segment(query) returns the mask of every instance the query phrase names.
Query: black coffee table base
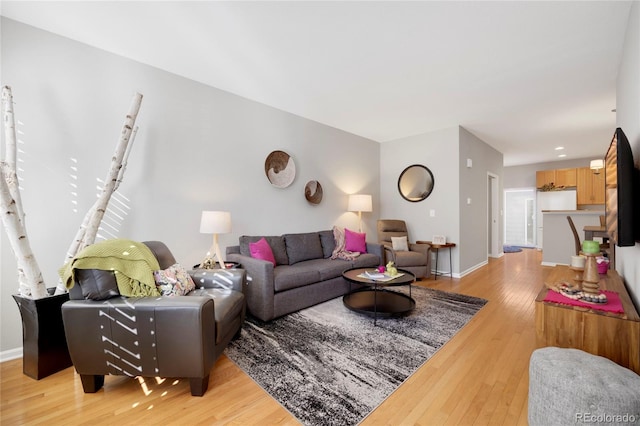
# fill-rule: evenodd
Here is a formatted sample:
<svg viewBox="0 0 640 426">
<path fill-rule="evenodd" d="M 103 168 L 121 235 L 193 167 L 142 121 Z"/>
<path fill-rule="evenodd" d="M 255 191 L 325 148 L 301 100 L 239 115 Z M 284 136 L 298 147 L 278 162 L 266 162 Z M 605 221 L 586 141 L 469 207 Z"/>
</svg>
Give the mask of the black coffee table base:
<svg viewBox="0 0 640 426">
<path fill-rule="evenodd" d="M 397 292 L 380 289 L 363 289 L 346 294 L 343 298 L 343 303 L 348 309 L 374 318 L 374 326 L 378 317 L 382 318 L 397 317 L 406 315 L 415 308 L 415 300 L 409 296 Z"/>
</svg>

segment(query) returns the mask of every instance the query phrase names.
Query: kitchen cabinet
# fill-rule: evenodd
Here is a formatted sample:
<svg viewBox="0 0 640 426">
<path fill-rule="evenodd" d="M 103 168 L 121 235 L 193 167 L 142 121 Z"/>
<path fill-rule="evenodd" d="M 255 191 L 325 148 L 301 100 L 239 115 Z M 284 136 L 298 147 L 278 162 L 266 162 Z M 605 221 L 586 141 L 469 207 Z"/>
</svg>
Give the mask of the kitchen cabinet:
<svg viewBox="0 0 640 426">
<path fill-rule="evenodd" d="M 536 174 L 536 187 L 539 189 L 545 185 L 552 183 L 556 184 L 555 183 L 555 170 L 546 170 L 542 171 L 537 171 Z"/>
<path fill-rule="evenodd" d="M 552 183 L 557 187 L 575 187 L 577 184 L 577 176 L 575 168 L 568 168 L 566 169 L 560 169 L 537 171 L 536 174 L 536 187 L 539 189 L 545 185 Z"/>
<path fill-rule="evenodd" d="M 588 167 L 577 168 L 577 205 L 603 205 L 605 202 L 605 188 L 604 173 L 596 173 Z"/>
<path fill-rule="evenodd" d="M 568 168 L 566 169 L 556 169 L 555 172 L 555 182 L 554 180 L 556 186 L 565 187 L 575 187 L 577 184 L 577 175 L 576 168 Z"/>
</svg>

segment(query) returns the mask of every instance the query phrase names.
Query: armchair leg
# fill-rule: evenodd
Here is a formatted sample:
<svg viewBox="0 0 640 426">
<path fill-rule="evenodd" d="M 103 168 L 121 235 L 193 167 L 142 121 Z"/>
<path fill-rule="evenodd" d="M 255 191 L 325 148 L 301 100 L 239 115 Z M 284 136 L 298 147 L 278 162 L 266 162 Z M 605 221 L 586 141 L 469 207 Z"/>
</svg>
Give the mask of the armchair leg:
<svg viewBox="0 0 640 426">
<path fill-rule="evenodd" d="M 201 378 L 190 378 L 190 388 L 192 396 L 203 396 L 208 389 L 209 375 L 205 376 L 207 377 Z"/>
<path fill-rule="evenodd" d="M 87 393 L 95 393 L 103 387 L 104 383 L 104 375 L 80 375 L 81 380 L 84 392 Z"/>
</svg>

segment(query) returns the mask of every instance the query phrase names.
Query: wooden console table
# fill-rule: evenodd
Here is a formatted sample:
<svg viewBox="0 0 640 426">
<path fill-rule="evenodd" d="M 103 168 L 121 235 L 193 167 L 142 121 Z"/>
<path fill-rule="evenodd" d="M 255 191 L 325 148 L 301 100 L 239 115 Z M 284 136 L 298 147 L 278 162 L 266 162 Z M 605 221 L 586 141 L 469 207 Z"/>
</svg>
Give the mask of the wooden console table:
<svg viewBox="0 0 640 426">
<path fill-rule="evenodd" d="M 619 294 L 624 310 L 624 314 L 617 314 L 579 307 L 564 305 L 543 301 L 549 290 L 544 285 L 535 302 L 535 314 L 537 347 L 552 346 L 580 349 L 593 354 L 605 357 L 640 374 L 640 317 L 633 304 L 621 278 L 615 270 L 609 270 L 607 275 L 600 275 L 600 289 L 614 291 Z M 571 283 L 575 273 L 566 266 L 555 266 L 548 277 L 547 282 L 554 283 L 565 280 Z"/>
<path fill-rule="evenodd" d="M 450 271 L 449 272 L 450 278 L 452 278 L 452 269 L 453 267 L 452 262 L 452 258 L 451 249 L 457 245 L 451 242 L 447 242 L 443 244 L 436 244 L 430 241 L 416 241 L 416 244 L 427 244 L 431 245 L 431 248 L 435 250 L 436 254 L 436 260 L 434 276 L 434 280 L 437 280 L 437 275 L 443 275 L 446 273 L 438 273 L 438 257 L 440 249 L 449 249 L 449 255 L 450 259 L 449 264 Z"/>
</svg>

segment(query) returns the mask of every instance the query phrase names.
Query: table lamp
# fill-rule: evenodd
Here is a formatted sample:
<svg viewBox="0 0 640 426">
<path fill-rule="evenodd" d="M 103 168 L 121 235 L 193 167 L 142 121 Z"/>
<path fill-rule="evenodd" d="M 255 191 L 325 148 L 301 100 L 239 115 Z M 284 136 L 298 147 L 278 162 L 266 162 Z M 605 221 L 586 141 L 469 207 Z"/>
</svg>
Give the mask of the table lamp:
<svg viewBox="0 0 640 426">
<path fill-rule="evenodd" d="M 225 265 L 218 242 L 218 234 L 231 232 L 231 221 L 229 212 L 221 211 L 203 211 L 201 216 L 200 233 L 214 234 L 211 248 L 200 266 L 202 268 L 210 269 L 214 267 L 217 259 L 221 269 L 225 269 Z"/>
<path fill-rule="evenodd" d="M 372 212 L 372 196 L 367 194 L 353 194 L 349 195 L 348 204 L 348 211 L 358 212 L 359 222 L 359 232 L 362 232 L 362 220 L 361 216 L 362 212 Z"/>
</svg>

